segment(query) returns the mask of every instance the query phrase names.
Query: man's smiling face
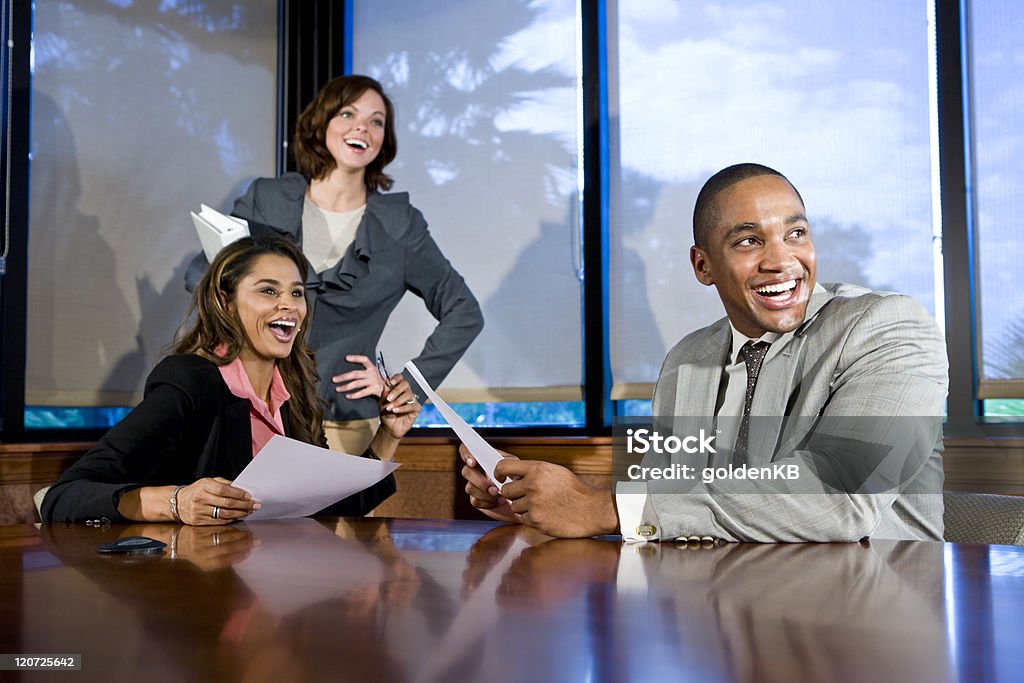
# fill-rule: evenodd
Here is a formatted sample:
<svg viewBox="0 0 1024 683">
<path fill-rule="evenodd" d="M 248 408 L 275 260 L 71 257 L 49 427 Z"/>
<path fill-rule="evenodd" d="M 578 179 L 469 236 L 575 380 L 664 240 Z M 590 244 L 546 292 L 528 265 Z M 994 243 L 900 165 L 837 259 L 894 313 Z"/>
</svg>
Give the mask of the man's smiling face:
<svg viewBox="0 0 1024 683">
<path fill-rule="evenodd" d="M 785 333 L 796 329 L 805 319 L 807 306 L 816 279 L 816 256 L 802 200 L 786 179 L 772 175 L 760 175 L 742 180 L 722 191 L 714 198 L 718 219 L 708 234 L 705 246 L 691 248 L 691 262 L 698 280 L 706 285 L 715 285 L 732 324 L 746 337 L 757 338 L 767 332 Z"/>
</svg>

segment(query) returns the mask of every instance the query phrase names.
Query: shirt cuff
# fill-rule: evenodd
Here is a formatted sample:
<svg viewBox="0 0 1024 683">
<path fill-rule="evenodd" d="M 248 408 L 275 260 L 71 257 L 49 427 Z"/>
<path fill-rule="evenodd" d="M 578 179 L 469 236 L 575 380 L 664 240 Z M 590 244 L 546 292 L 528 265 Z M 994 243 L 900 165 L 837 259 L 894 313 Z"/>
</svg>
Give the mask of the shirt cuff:
<svg viewBox="0 0 1024 683">
<path fill-rule="evenodd" d="M 630 543 L 660 540 L 660 530 L 656 513 L 649 504 L 649 498 L 646 482 L 618 482 L 615 491 L 617 509 L 623 541 Z"/>
</svg>

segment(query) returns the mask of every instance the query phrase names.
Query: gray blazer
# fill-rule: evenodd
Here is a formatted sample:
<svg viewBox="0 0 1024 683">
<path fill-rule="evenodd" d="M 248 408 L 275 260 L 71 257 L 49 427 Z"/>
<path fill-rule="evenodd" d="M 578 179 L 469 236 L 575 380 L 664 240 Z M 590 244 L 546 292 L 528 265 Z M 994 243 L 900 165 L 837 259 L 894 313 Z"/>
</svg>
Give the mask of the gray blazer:
<svg viewBox="0 0 1024 683">
<path fill-rule="evenodd" d="M 317 369 L 321 379 L 319 393 L 328 405 L 326 416 L 330 421 L 377 417 L 378 407 L 373 397 L 351 401 L 335 391 L 331 376 L 360 367 L 345 361 L 347 354 L 361 354 L 373 359 L 382 333 L 390 315 L 407 290 L 419 296 L 438 323 L 414 361 L 427 380 L 435 387 L 445 378 L 483 327 L 482 310 L 460 274 L 455 270 L 432 239 L 422 214 L 410 204 L 408 193 L 373 193 L 368 194 L 365 214 L 357 230 L 355 240 L 337 265 L 317 275 L 310 265 L 307 297 L 313 322 L 309 342 L 316 353 Z M 254 181 L 244 195 L 236 200 L 233 214 L 250 222 L 250 234 L 270 233 L 289 237 L 301 246 L 304 199 L 308 183 L 304 176 L 290 172 L 278 178 L 261 178 Z M 193 289 L 209 265 L 201 252 L 186 272 L 186 287 Z"/>
<path fill-rule="evenodd" d="M 800 464 L 801 481 L 768 486 L 777 493 L 751 494 L 749 482 L 741 495 L 729 481 L 709 485 L 697 492 L 683 493 L 661 484 L 648 485 L 663 537 L 705 535 L 745 541 L 854 541 L 865 537 L 942 540 L 942 448 L 941 423 L 948 386 L 948 368 L 945 345 L 936 323 L 921 306 L 906 296 L 871 291 L 851 285 L 830 285 L 812 295 L 805 321 L 785 347 L 770 350 L 761 369 L 751 408 L 752 418 L 748 466 L 782 462 Z M 725 319 L 687 336 L 668 353 L 655 390 L 653 410 L 655 417 L 713 415 L 731 344 L 729 321 Z M 821 482 L 830 476 L 842 477 L 843 459 L 850 462 L 874 455 L 899 472 L 883 483 L 869 482 L 840 493 Z"/>
</svg>

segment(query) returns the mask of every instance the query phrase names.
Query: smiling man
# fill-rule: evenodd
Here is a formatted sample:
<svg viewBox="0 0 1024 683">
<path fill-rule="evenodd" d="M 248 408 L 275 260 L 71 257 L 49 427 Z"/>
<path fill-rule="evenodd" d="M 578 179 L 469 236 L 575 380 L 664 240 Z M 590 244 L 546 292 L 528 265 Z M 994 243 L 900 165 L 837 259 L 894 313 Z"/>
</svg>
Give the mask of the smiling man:
<svg viewBox="0 0 1024 683">
<path fill-rule="evenodd" d="M 727 317 L 687 336 L 668 352 L 655 391 L 652 411 L 658 423 L 693 428 L 714 422 L 718 448 L 686 463 L 715 467 L 698 482 L 647 481 L 619 483 L 616 493 L 587 486 L 567 469 L 541 461 L 503 460 L 495 470 L 496 479 L 513 478 L 500 489 L 488 483 L 469 452 L 462 448 L 471 503 L 493 518 L 524 523 L 556 536 L 583 536 L 620 532 L 627 541 L 709 537 L 735 541 L 854 541 L 864 538 L 943 540 L 941 417 L 948 385 L 945 346 L 936 323 L 921 306 L 906 296 L 871 291 L 854 285 L 816 283 L 816 255 L 802 197 L 785 177 L 769 167 L 748 163 L 725 168 L 707 180 L 696 200 L 690 257 L 695 276 L 704 285 L 716 287 Z M 751 470 L 799 474 L 779 480 L 735 481 L 732 473 Z"/>
<path fill-rule="evenodd" d="M 802 199 L 787 179 L 764 166 L 745 164 L 728 168 L 712 177 L 698 196 L 694 219 L 694 244 L 690 255 L 695 274 L 702 284 L 716 286 L 731 324 L 747 338 L 759 338 L 767 332 L 783 333 L 792 331 L 804 321 L 816 275 L 816 256 Z"/>
</svg>

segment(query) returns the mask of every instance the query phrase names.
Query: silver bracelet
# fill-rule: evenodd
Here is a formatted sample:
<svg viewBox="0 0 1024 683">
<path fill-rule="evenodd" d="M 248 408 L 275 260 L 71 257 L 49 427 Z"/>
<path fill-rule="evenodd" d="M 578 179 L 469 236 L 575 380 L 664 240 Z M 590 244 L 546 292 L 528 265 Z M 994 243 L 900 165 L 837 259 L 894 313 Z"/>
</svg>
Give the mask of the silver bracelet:
<svg viewBox="0 0 1024 683">
<path fill-rule="evenodd" d="M 179 485 L 174 489 L 169 498 L 169 501 L 171 514 L 174 520 L 179 523 L 183 523 L 177 508 L 177 496 L 179 491 L 187 485 Z"/>
</svg>

